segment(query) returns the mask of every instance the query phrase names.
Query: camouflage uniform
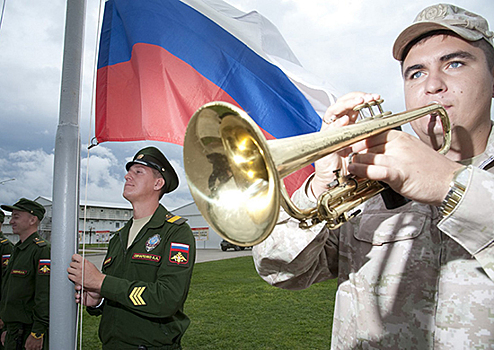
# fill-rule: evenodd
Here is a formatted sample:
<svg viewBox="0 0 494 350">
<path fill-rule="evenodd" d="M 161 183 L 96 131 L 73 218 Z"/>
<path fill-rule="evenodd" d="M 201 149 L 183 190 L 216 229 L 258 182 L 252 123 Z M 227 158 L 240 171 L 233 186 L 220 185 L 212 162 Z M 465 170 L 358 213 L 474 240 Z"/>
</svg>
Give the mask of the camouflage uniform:
<svg viewBox="0 0 494 350">
<path fill-rule="evenodd" d="M 307 230 L 300 229 L 297 222 L 282 211 L 280 219 L 289 221 L 278 224 L 271 236 L 252 250 L 258 273 L 270 284 L 287 289 L 303 289 L 314 283 L 337 277 L 338 281 L 331 346 L 336 349 L 494 349 L 494 217 L 492 213 L 494 201 L 494 132 L 492 129 L 485 153 L 469 162 L 473 167 L 467 188 L 462 200 L 451 215 L 442 219 L 436 207 L 413 202 L 394 210 L 386 210 L 380 195 L 363 204 L 363 213 L 334 232 L 320 224 Z M 317 205 L 306 196 L 304 184 L 293 196 L 294 202 L 301 207 L 313 207 Z"/>
<path fill-rule="evenodd" d="M 102 270 L 106 275 L 101 288 L 101 295 L 106 299 L 100 308 L 86 308 L 91 315 L 102 315 L 99 330 L 99 335 L 105 349 L 138 349 L 175 349 L 180 349 L 181 339 L 191 320 L 183 313 L 183 307 L 188 291 L 195 258 L 195 239 L 189 227 L 182 218 L 171 215 L 161 204 L 150 220 L 140 231 L 128 249 L 127 244 L 131 221 L 126 225 L 111 239 Z"/>
</svg>

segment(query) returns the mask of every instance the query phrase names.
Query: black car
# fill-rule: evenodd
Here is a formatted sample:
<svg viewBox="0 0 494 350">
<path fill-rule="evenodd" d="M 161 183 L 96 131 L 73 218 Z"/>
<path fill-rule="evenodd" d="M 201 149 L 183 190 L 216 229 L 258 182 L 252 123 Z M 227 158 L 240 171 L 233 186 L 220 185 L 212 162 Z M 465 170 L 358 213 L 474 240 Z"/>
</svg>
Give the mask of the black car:
<svg viewBox="0 0 494 350">
<path fill-rule="evenodd" d="M 220 242 L 221 249 L 222 251 L 226 251 L 228 248 L 232 248 L 236 251 L 244 250 L 245 248 L 246 247 L 242 247 L 229 242 L 225 240 L 222 240 L 221 244 Z"/>
</svg>

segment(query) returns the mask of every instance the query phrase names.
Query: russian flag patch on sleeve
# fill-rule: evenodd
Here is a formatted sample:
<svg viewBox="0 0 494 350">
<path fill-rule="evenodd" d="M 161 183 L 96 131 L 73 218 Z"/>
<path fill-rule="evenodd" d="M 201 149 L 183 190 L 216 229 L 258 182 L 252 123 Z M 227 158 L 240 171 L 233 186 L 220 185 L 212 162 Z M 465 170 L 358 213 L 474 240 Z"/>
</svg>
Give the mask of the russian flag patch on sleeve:
<svg viewBox="0 0 494 350">
<path fill-rule="evenodd" d="M 50 273 L 50 264 L 51 260 L 49 259 L 41 259 L 39 260 L 38 269 L 38 274 L 45 275 L 49 275 Z"/>
<path fill-rule="evenodd" d="M 169 263 L 168 265 L 172 265 L 187 266 L 189 261 L 189 245 L 181 243 L 176 243 L 172 242 L 170 246 Z"/>
<path fill-rule="evenodd" d="M 4 267 L 8 266 L 8 264 L 10 260 L 11 254 L 6 254 L 2 255 L 2 267 Z"/>
</svg>

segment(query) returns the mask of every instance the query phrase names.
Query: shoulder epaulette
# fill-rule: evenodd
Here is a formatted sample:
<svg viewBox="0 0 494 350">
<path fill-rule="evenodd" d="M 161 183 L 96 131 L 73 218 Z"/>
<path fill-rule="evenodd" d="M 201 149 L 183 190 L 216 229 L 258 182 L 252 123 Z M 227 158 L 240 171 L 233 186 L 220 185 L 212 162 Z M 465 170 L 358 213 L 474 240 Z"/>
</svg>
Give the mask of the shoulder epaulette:
<svg viewBox="0 0 494 350">
<path fill-rule="evenodd" d="M 187 219 L 170 213 L 168 214 L 167 214 L 165 218 L 167 222 L 172 223 L 178 225 L 182 224 L 187 221 Z"/>
<path fill-rule="evenodd" d="M 37 245 L 41 247 L 43 247 L 47 245 L 46 241 L 43 240 L 37 237 L 36 236 L 33 240 L 36 244 Z"/>
<path fill-rule="evenodd" d="M 1 240 L 0 239 L 0 244 L 6 244 L 10 241 L 6 238 L 5 238 Z"/>
</svg>

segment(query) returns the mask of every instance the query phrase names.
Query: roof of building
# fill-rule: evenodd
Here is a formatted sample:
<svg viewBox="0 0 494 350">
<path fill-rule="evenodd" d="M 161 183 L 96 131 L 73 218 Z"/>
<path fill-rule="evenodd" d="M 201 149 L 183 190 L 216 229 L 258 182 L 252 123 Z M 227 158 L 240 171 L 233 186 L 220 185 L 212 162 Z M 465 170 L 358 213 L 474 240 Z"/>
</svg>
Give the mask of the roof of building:
<svg viewBox="0 0 494 350">
<path fill-rule="evenodd" d="M 192 215 L 201 215 L 195 202 L 193 201 L 189 203 L 171 210 L 174 214 L 183 216 Z"/>
<path fill-rule="evenodd" d="M 107 208 L 120 209 L 133 209 L 131 204 L 129 202 L 123 203 L 100 202 L 98 201 L 86 201 L 80 200 L 80 206 L 93 207 Z M 34 201 L 42 203 L 44 201 L 50 203 L 43 204 L 46 206 L 51 205 L 52 201 L 52 197 L 38 196 Z"/>
</svg>

